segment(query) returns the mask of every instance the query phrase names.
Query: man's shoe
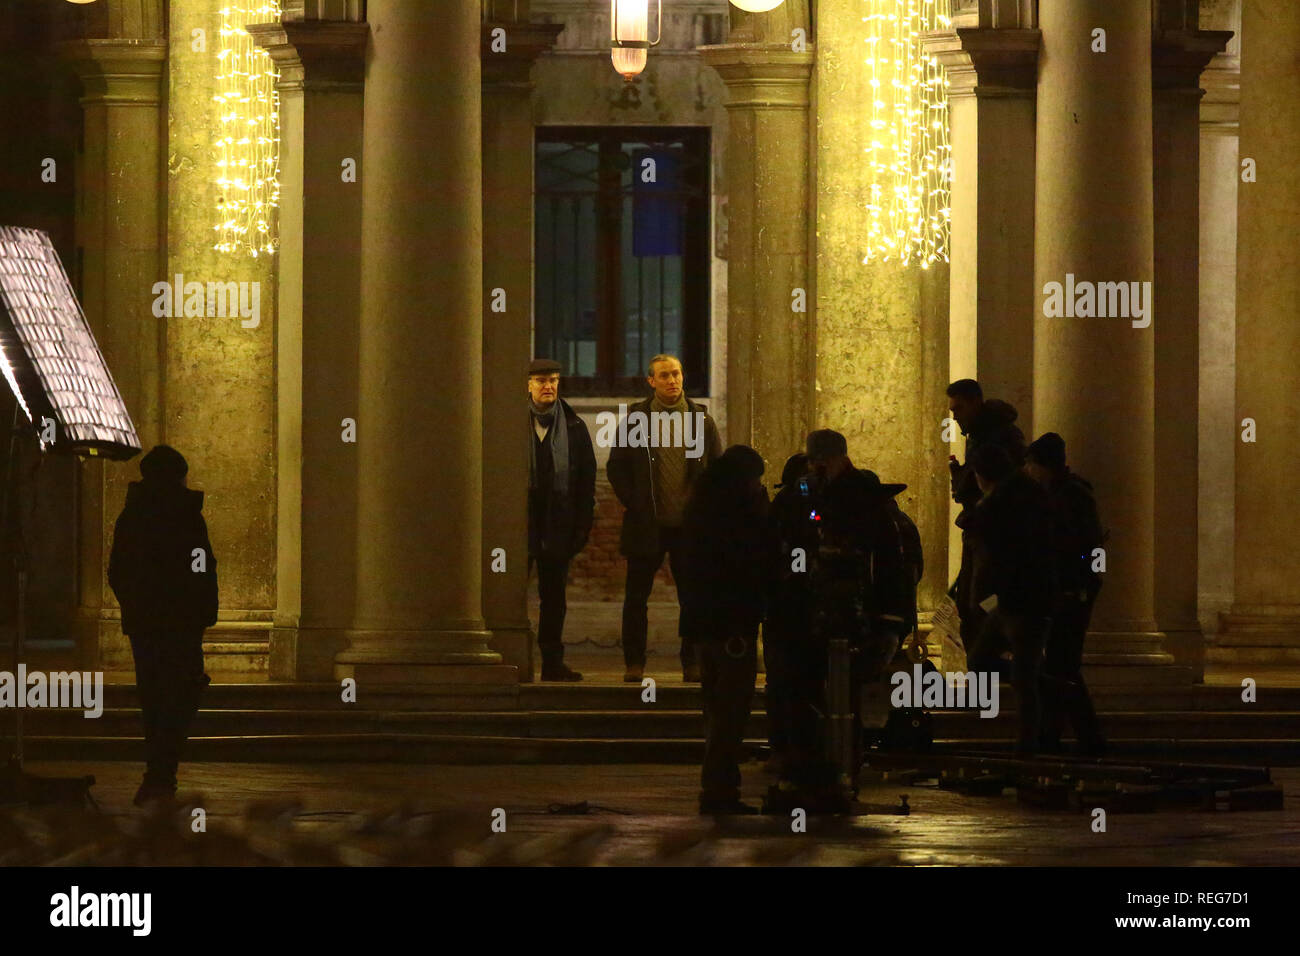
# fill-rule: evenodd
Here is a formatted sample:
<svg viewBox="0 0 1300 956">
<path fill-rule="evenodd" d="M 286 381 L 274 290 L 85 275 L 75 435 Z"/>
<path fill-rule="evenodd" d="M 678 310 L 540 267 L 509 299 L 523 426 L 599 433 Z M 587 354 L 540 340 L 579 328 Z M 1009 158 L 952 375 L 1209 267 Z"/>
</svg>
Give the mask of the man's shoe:
<svg viewBox="0 0 1300 956">
<path fill-rule="evenodd" d="M 701 683 L 701 673 L 698 666 L 683 666 L 683 683 Z"/>
<path fill-rule="evenodd" d="M 561 663 L 551 667 L 542 666 L 541 680 L 545 682 L 576 682 L 582 680 L 582 673 L 573 670 Z"/>
<path fill-rule="evenodd" d="M 629 683 L 641 683 L 643 678 L 644 668 L 637 666 L 627 666 L 623 677 L 623 681 Z"/>
<path fill-rule="evenodd" d="M 735 800 L 700 800 L 699 811 L 701 815 L 755 815 L 760 812 L 758 808 L 737 799 Z"/>
</svg>

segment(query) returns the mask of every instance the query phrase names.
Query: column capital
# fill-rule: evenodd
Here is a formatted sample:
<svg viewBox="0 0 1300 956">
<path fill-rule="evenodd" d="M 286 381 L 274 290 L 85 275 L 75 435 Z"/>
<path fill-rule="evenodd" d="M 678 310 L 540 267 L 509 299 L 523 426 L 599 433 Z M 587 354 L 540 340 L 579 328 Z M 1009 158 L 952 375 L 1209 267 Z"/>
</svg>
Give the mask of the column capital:
<svg viewBox="0 0 1300 956">
<path fill-rule="evenodd" d="M 1033 97 L 1037 82 L 1037 65 L 1042 33 L 1036 29 L 996 29 L 961 27 L 954 30 L 936 31 L 922 35 L 923 50 L 928 54 L 937 58 L 949 75 L 949 97 L 975 96 L 980 97 Z"/>
<path fill-rule="evenodd" d="M 365 22 L 316 20 L 308 19 L 279 23 L 251 24 L 246 28 L 257 44 L 268 52 L 282 75 L 276 87 L 282 92 L 289 90 L 330 90 L 350 92 L 360 91 L 364 86 L 365 56 L 369 27 Z"/>
<path fill-rule="evenodd" d="M 59 55 L 73 66 L 83 83 L 85 94 L 81 100 L 83 105 L 92 102 L 110 105 L 143 106 L 157 106 L 161 100 L 161 81 L 167 56 L 167 42 L 161 39 L 123 38 L 88 38 L 61 42 L 55 45 Z"/>
<path fill-rule="evenodd" d="M 530 75 L 533 64 L 538 57 L 552 49 L 558 36 L 564 29 L 564 25 L 509 21 L 486 21 L 481 26 L 481 66 L 482 84 L 485 89 L 496 90 L 514 89 L 525 92 L 531 89 Z M 502 28 L 506 33 L 506 48 L 504 52 L 492 52 L 492 31 Z"/>
<path fill-rule="evenodd" d="M 728 94 L 727 108 L 807 109 L 809 105 L 809 82 L 814 61 L 814 44 L 808 44 L 806 51 L 795 53 L 788 43 L 740 43 L 696 47 L 705 62 L 717 72 L 727 86 Z"/>
<path fill-rule="evenodd" d="M 1152 78 L 1153 90 L 1178 91 L 1200 95 L 1200 77 L 1202 72 L 1216 55 L 1223 52 L 1233 35 L 1233 31 L 1210 31 L 1176 29 L 1152 31 Z"/>
<path fill-rule="evenodd" d="M 1239 129 L 1240 95 L 1240 72 L 1239 57 L 1227 54 L 1218 54 L 1212 60 L 1209 66 L 1202 72 L 1200 81 L 1205 95 L 1201 102 L 1201 124 L 1203 129 L 1236 135 Z"/>
</svg>

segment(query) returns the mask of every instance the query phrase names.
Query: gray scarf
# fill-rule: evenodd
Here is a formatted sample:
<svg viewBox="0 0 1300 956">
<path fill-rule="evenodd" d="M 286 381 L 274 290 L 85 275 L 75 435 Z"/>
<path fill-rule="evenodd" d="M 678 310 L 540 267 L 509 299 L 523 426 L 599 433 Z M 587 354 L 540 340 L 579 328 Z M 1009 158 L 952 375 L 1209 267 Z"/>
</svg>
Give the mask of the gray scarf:
<svg viewBox="0 0 1300 956">
<path fill-rule="evenodd" d="M 535 422 L 549 429 L 543 440 L 551 443 L 553 473 L 552 490 L 561 494 L 567 493 L 569 463 L 567 433 L 567 420 L 559 399 L 547 410 L 541 410 L 529 396 L 530 417 L 529 424 L 530 473 L 529 488 L 537 488 L 537 470 L 535 436 Z"/>
</svg>

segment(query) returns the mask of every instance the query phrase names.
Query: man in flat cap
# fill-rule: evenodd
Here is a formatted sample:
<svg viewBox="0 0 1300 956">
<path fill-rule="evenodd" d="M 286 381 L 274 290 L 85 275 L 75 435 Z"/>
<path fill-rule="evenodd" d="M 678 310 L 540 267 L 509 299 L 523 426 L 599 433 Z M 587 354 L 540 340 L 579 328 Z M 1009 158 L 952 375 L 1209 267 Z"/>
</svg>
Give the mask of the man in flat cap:
<svg viewBox="0 0 1300 956">
<path fill-rule="evenodd" d="M 540 606 L 537 637 L 542 658 L 541 681 L 579 682 L 583 675 L 565 666 L 562 637 L 566 608 L 566 586 L 569 563 L 586 545 L 594 519 L 596 463 L 589 431 L 575 410 L 558 395 L 562 366 L 551 359 L 533 359 L 528 373 L 530 462 L 528 504 L 529 528 L 529 560 L 537 563 Z"/>
</svg>

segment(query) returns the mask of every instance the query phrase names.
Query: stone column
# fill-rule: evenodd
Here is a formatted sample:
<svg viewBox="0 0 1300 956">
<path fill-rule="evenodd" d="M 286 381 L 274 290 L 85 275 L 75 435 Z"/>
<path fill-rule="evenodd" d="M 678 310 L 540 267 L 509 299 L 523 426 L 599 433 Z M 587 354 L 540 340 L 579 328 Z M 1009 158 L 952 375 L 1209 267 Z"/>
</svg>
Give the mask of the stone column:
<svg viewBox="0 0 1300 956">
<path fill-rule="evenodd" d="M 1243 0 L 1240 88 L 1240 162 L 1252 161 L 1254 180 L 1238 184 L 1236 371 L 1236 540 L 1235 601 L 1219 646 L 1242 663 L 1295 664 L 1300 658 L 1300 535 L 1296 534 L 1295 508 L 1300 496 L 1300 472 L 1294 464 L 1294 401 L 1300 382 L 1294 359 L 1300 352 L 1300 273 L 1296 268 L 1296 250 L 1300 248 L 1300 184 L 1295 175 L 1295 158 L 1300 152 L 1300 126 L 1296 111 L 1300 96 L 1300 75 L 1295 62 L 1300 43 L 1300 4 Z M 1255 442 L 1240 441 L 1242 419 L 1255 421 Z"/>
<path fill-rule="evenodd" d="M 1039 36 L 1031 6 L 1011 19 L 994 20 L 995 9 L 955 16 L 953 30 L 927 36 L 925 50 L 939 59 L 949 78 L 950 147 L 953 161 L 948 369 L 948 379 L 978 378 L 988 397 L 1009 401 L 1018 409 L 1021 429 L 1030 432 L 1032 415 L 1034 282 L 1033 267 L 1034 225 L 1035 102 Z M 948 497 L 948 580 L 955 579 L 960 566 L 961 534 L 953 523 L 961 509 Z M 964 458 L 964 449 L 954 446 L 951 452 Z"/>
<path fill-rule="evenodd" d="M 1178 663 L 1190 667 L 1194 681 L 1202 680 L 1204 669 L 1204 641 L 1197 614 L 1198 470 L 1198 416 L 1189 412 L 1198 405 L 1199 225 L 1199 79 L 1201 71 L 1231 35 L 1198 30 L 1195 9 L 1180 3 L 1158 7 L 1152 47 L 1155 293 L 1159 321 L 1152 325 L 1155 335 L 1155 522 L 1154 526 L 1155 612 L 1158 629 L 1164 634 L 1164 645 Z"/>
<path fill-rule="evenodd" d="M 807 0 L 790 0 L 765 15 L 731 10 L 730 43 L 698 49 L 727 85 L 728 135 L 726 166 L 728 197 L 727 422 L 729 442 L 753 445 L 765 458 L 769 472 L 777 481 L 786 457 L 802 447 L 805 436 L 814 426 L 815 309 L 809 259 L 809 83 L 813 62 L 812 44 L 795 53 L 792 30 L 803 29 L 806 42 L 811 35 Z M 804 312 L 791 311 L 796 289 L 801 289 Z"/>
<path fill-rule="evenodd" d="M 277 604 L 269 656 L 272 678 L 321 681 L 332 679 L 335 654 L 344 647 L 355 609 L 356 498 L 356 444 L 343 441 L 343 421 L 357 418 L 360 275 L 362 94 L 367 24 L 311 18 L 248 28 L 277 64 L 280 73 L 281 191 L 276 351 L 277 355 Z"/>
<path fill-rule="evenodd" d="M 412 4 L 403 0 L 371 0 L 367 9 L 371 40 L 366 77 L 362 184 L 360 378 L 358 428 L 358 519 L 357 613 L 350 648 L 336 657 L 335 678 L 356 677 L 359 682 L 448 684 L 450 694 L 466 684 L 513 684 L 518 673 L 489 648 L 482 612 L 482 209 L 480 27 L 477 4 Z"/>
<path fill-rule="evenodd" d="M 812 86 L 815 150 L 813 206 L 815 229 L 815 426 L 836 428 L 845 434 L 854 464 L 877 471 L 882 480 L 908 483 L 898 502 L 917 522 L 925 549 L 926 576 L 917 594 L 923 618 L 946 590 L 947 492 L 946 446 L 940 441 L 948 360 L 948 263 L 903 267 L 897 262 L 862 262 L 870 240 L 865 206 L 872 196 L 863 151 L 870 141 L 873 91 L 864 59 L 863 4 L 857 0 L 820 0 L 816 6 L 816 62 Z"/>
<path fill-rule="evenodd" d="M 1105 584 L 1094 613 L 1086 657 L 1089 679 L 1102 683 L 1190 679 L 1183 668 L 1132 665 L 1170 665 L 1173 657 L 1163 651 L 1154 616 L 1153 561 L 1154 329 L 1133 327 L 1129 318 L 1077 318 L 1044 316 L 1046 282 L 1067 283 L 1067 273 L 1078 281 L 1150 284 L 1154 279 L 1151 58 L 1151 7 L 1146 3 L 1116 4 L 1103 0 L 1041 5 L 1042 48 L 1038 80 L 1035 241 L 1034 430 L 1059 432 L 1065 439 L 1072 466 L 1094 482 L 1102 518 L 1112 531 L 1106 549 Z M 1105 29 L 1106 52 L 1092 53 L 1093 30 Z"/>
<path fill-rule="evenodd" d="M 1226 51 L 1215 56 L 1200 78 L 1205 95 L 1200 104 L 1200 147 L 1199 360 L 1198 553 L 1199 611 L 1208 644 L 1215 644 L 1222 614 L 1231 609 L 1234 583 L 1235 490 L 1234 461 L 1240 430 L 1235 404 L 1235 334 L 1238 159 L 1240 0 L 1203 0 L 1200 13 L 1201 26 L 1235 31 Z M 1215 649 L 1207 646 L 1207 660 L 1214 660 Z"/>
<path fill-rule="evenodd" d="M 168 49 L 162 37 L 120 37 L 74 41 L 62 45 L 59 52 L 72 63 L 83 83 L 84 139 L 79 182 L 78 244 L 82 250 L 82 305 L 146 450 L 161 440 L 162 400 L 160 355 L 162 322 L 152 314 L 152 286 L 164 269 L 162 252 L 163 182 L 161 90 Z M 130 647 L 120 630 L 120 616 L 106 578 L 111 531 L 125 498 L 127 483 L 139 476 L 135 462 L 120 465 L 90 458 L 79 463 L 78 551 L 79 573 L 78 645 L 85 659 L 107 669 L 130 669 Z"/>
<path fill-rule="evenodd" d="M 483 312 L 483 483 L 482 538 L 483 610 L 493 649 L 501 653 L 505 662 L 519 668 L 521 680 L 531 681 L 533 639 L 527 612 L 527 510 L 528 444 L 524 429 L 527 367 L 531 352 L 531 307 L 533 287 L 533 224 L 534 132 L 530 74 L 534 60 L 552 46 L 563 25 L 527 23 L 528 9 L 524 0 L 515 19 L 513 5 L 497 4 L 501 19 L 482 24 L 483 166 L 483 279 L 486 298 L 498 287 L 506 292 L 506 312 Z M 502 548 L 506 555 L 505 572 L 492 571 L 492 551 Z M 505 51 L 493 51 L 494 32 L 504 31 Z"/>
</svg>

